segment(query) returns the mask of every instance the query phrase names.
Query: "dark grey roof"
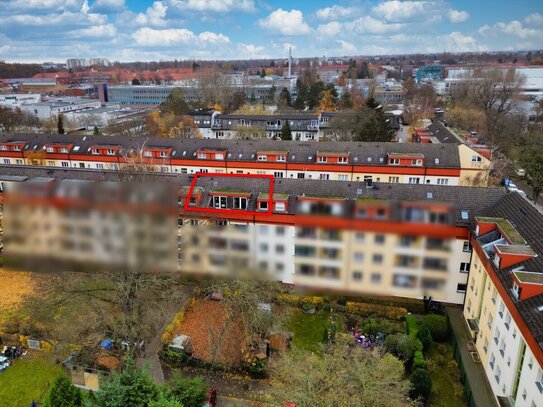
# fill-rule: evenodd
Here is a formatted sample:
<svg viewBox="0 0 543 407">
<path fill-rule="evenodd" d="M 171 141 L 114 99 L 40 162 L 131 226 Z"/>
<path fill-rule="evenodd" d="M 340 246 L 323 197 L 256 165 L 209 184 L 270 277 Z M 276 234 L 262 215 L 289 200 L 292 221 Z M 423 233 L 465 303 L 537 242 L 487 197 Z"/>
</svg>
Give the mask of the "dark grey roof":
<svg viewBox="0 0 543 407">
<path fill-rule="evenodd" d="M 231 119 L 235 119 L 258 120 L 317 120 L 319 116 L 315 114 L 295 114 L 259 115 L 235 114 L 229 114 L 225 115 L 220 115 L 216 118 L 226 120 Z"/>
<path fill-rule="evenodd" d="M 518 193 L 513 192 L 507 194 L 501 199 L 487 212 L 489 216 L 506 218 L 510 222 L 526 241 L 538 256 L 522 263 L 526 270 L 533 272 L 538 272 L 543 273 L 543 215 L 530 203 Z M 512 275 L 511 270 L 520 266 L 517 264 L 512 267 L 500 270 L 496 270 L 497 274 L 507 291 L 511 299 L 526 323 L 541 349 L 543 349 L 543 312 L 536 308 L 543 306 L 543 293 L 520 302 L 513 294 L 511 290 L 512 284 Z"/>
<path fill-rule="evenodd" d="M 69 155 L 74 156 L 89 154 L 90 147 L 94 145 L 119 145 L 124 149 L 139 148 L 143 146 L 156 147 L 173 147 L 172 159 L 192 159 L 196 157 L 196 151 L 202 148 L 228 149 L 227 161 L 256 161 L 256 152 L 265 150 L 274 151 L 288 151 L 287 163 L 315 163 L 317 151 L 350 153 L 350 159 L 349 164 L 358 165 L 382 166 L 386 164 L 386 157 L 388 153 L 424 153 L 425 160 L 424 167 L 433 168 L 460 168 L 458 146 L 451 144 L 438 144 L 375 142 L 341 142 L 329 141 L 307 142 L 272 140 L 229 140 L 207 139 L 183 139 L 161 138 L 114 136 L 92 136 L 45 134 L 1 134 L 0 142 L 19 141 L 25 141 L 29 143 L 28 151 L 34 149 L 39 150 L 47 143 L 73 143 L 80 147 L 76 152 L 73 148 Z"/>
<path fill-rule="evenodd" d="M 297 196 L 342 197 L 354 202 L 358 198 L 381 199 L 391 201 L 418 201 L 447 203 L 453 206 L 455 215 L 454 221 L 456 225 L 467 226 L 474 220 L 475 216 L 481 216 L 487 214 L 490 207 L 506 194 L 505 188 L 492 188 L 428 185 L 374 183 L 372 187 L 367 187 L 364 182 L 331 181 L 303 179 L 275 179 L 274 186 L 274 192 L 288 194 L 291 200 L 295 200 Z M 26 176 L 30 178 L 43 176 L 61 179 L 79 179 L 101 181 L 126 179 L 120 178 L 119 172 L 113 171 L 78 169 L 54 169 L 14 166 L 0 167 L 0 182 L 4 177 L 21 176 Z M 269 192 L 270 180 L 263 178 L 222 177 L 206 176 L 199 177 L 197 186 L 202 187 L 207 191 L 215 189 L 231 189 L 252 192 L 255 196 L 260 192 Z M 157 181 L 162 180 L 172 182 L 178 186 L 189 186 L 193 176 L 189 175 L 154 173 L 149 176 Z M 467 219 L 462 218 L 462 210 L 467 212 Z"/>
<path fill-rule="evenodd" d="M 440 143 L 463 144 L 461 140 L 446 127 L 443 123 L 438 120 L 434 120 L 434 121 L 427 129 L 432 135 L 438 139 Z"/>
</svg>

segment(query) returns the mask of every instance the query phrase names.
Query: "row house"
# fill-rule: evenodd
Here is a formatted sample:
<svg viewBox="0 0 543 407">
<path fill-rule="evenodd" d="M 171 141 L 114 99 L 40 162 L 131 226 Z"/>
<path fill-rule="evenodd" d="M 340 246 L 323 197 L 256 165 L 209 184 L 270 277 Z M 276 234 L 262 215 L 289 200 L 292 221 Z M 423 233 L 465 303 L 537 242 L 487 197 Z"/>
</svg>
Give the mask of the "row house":
<svg viewBox="0 0 543 407">
<path fill-rule="evenodd" d="M 540 405 L 543 398 L 543 269 L 541 233 L 543 222 L 541 214 L 518 194 L 508 194 L 493 207 L 486 216 L 477 216 L 471 240 L 473 252 L 463 313 L 465 320 L 492 391 L 500 405 L 535 407 Z"/>
<path fill-rule="evenodd" d="M 233 140 L 137 138 L 40 134 L 0 135 L 0 165 L 35 165 L 53 167 L 106 170 L 114 170 L 137 166 L 149 171 L 177 174 L 194 174 L 200 172 L 235 174 L 271 175 L 278 179 L 309 179 L 431 185 L 487 185 L 490 160 L 463 144 L 370 143 L 354 142 L 323 142 L 319 143 L 265 140 Z"/>
<path fill-rule="evenodd" d="M 131 197 L 116 205 L 115 197 L 125 195 L 115 192 L 115 183 L 106 183 L 92 193 L 73 193 L 68 189 L 97 178 L 96 172 L 85 170 L 54 170 L 12 167 L 4 176 L 26 175 L 33 188 L 45 179 L 51 184 L 61 177 L 58 190 L 62 200 L 57 197 L 53 201 L 63 213 L 77 202 L 78 211 L 69 214 L 61 228 L 51 224 L 54 215 L 43 217 L 43 211 L 38 211 L 42 222 L 49 223 L 49 227 L 37 227 L 46 234 L 65 227 L 77 233 L 70 225 L 72 215 L 90 222 L 99 229 L 85 235 L 102 236 L 102 228 L 109 229 L 107 220 L 117 215 L 107 213 L 108 205 L 126 215 L 134 212 L 121 210 L 139 196 L 148 197 L 153 185 L 169 185 L 179 196 L 165 208 L 166 198 L 156 200 L 157 213 L 170 213 L 174 209 L 179 219 L 162 220 L 167 229 L 166 236 L 178 236 L 177 257 L 181 271 L 225 274 L 244 271 L 306 287 L 350 293 L 371 293 L 420 298 L 427 294 L 443 302 L 462 304 L 467 285 L 471 251 L 469 226 L 476 216 L 481 216 L 507 193 L 501 188 L 485 188 L 390 184 L 369 186 L 361 181 L 352 183 L 301 179 L 276 180 L 271 194 L 270 179 L 265 177 L 240 177 L 212 174 L 164 176 L 164 182 L 152 184 L 143 191 L 127 194 Z M 103 254 L 105 241 L 94 242 L 87 239 L 85 245 L 86 258 L 92 259 L 94 248 Z M 101 175 L 102 180 L 115 179 L 115 174 L 106 172 Z M 81 210 L 85 202 L 81 197 L 88 198 L 86 216 Z M 47 251 L 41 252 L 64 256 L 65 251 Z M 121 182 L 119 188 L 130 188 L 129 184 Z M 40 219 L 24 215 L 22 219 Z M 163 258 L 173 258 L 171 252 Z M 25 253 L 37 253 L 36 249 Z"/>
</svg>

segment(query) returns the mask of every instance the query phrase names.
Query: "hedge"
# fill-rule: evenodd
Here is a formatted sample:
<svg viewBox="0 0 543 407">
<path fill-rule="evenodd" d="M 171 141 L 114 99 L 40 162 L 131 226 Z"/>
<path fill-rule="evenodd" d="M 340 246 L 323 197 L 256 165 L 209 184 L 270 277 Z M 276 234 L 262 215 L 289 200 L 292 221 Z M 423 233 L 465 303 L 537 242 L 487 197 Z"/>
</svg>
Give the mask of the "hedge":
<svg viewBox="0 0 543 407">
<path fill-rule="evenodd" d="M 294 294 L 286 293 L 282 293 L 277 295 L 277 300 L 281 303 L 297 306 L 309 305 L 318 309 L 322 308 L 324 301 L 323 297 L 313 296 L 303 296 Z"/>
<path fill-rule="evenodd" d="M 420 368 L 425 369 L 426 369 L 426 362 L 422 351 L 418 350 L 414 354 L 412 366 L 412 371 L 413 371 Z"/>
<path fill-rule="evenodd" d="M 445 342 L 448 338 L 448 330 L 446 318 L 447 317 L 435 314 L 430 314 L 423 317 L 422 326 L 427 327 L 431 334 L 433 340 L 440 342 Z"/>
<path fill-rule="evenodd" d="M 425 404 L 431 392 L 432 384 L 432 380 L 428 372 L 424 369 L 415 369 L 410 377 L 411 384 L 410 397 L 413 399 L 423 398 L 422 399 Z"/>
<path fill-rule="evenodd" d="M 349 301 L 346 306 L 348 312 L 359 315 L 364 316 L 372 316 L 372 315 L 393 320 L 401 320 L 407 314 L 407 310 L 404 308 L 383 305 L 362 303 L 353 302 Z"/>
<path fill-rule="evenodd" d="M 390 306 L 405 308 L 409 312 L 416 314 L 425 314 L 424 301 L 412 298 L 385 297 L 363 296 L 361 297 L 350 297 L 346 299 L 350 302 L 357 302 Z"/>
<path fill-rule="evenodd" d="M 419 329 L 418 328 L 417 322 L 414 316 L 410 315 L 407 315 L 405 319 L 406 319 L 406 327 L 407 333 L 411 336 L 416 337 Z"/>
</svg>

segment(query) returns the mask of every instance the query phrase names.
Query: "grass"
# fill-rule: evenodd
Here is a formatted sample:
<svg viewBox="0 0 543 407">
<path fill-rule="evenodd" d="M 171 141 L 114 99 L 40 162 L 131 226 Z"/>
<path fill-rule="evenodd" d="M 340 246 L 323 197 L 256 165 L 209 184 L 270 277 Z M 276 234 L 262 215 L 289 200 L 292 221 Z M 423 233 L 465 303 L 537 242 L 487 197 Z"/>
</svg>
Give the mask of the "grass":
<svg viewBox="0 0 543 407">
<path fill-rule="evenodd" d="M 448 344 L 440 344 L 433 342 L 426 354 L 428 362 L 428 368 L 432 381 L 432 389 L 429 401 L 429 407 L 465 407 L 466 405 L 460 380 L 460 371 L 453 357 L 452 350 Z"/>
<path fill-rule="evenodd" d="M 4 372 L 0 373 L 0 404 L 12 407 L 28 407 L 34 399 L 37 404 L 40 399 L 44 395 L 49 383 L 52 383 L 56 376 L 62 372 L 62 368 L 60 367 L 43 355 L 39 354 L 27 355 L 17 360 L 9 367 Z"/>
<path fill-rule="evenodd" d="M 297 308 L 291 308 L 287 323 L 287 329 L 293 333 L 292 346 L 301 348 L 301 349 L 319 353 L 321 350 L 321 346 L 323 338 L 323 334 L 325 329 L 329 328 L 330 324 L 329 318 L 330 314 L 329 312 L 320 310 L 313 314 L 307 314 Z M 338 321 L 338 326 L 341 324 Z"/>
</svg>

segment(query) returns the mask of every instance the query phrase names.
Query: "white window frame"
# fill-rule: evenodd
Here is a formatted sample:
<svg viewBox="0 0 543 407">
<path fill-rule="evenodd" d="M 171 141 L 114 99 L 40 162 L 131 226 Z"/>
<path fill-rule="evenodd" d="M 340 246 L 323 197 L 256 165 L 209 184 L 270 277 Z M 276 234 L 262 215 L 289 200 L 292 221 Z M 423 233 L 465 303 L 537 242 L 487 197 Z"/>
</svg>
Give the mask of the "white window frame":
<svg viewBox="0 0 543 407">
<path fill-rule="evenodd" d="M 391 158 L 389 161 L 389 165 L 400 165 L 400 160 L 397 158 Z"/>
</svg>

